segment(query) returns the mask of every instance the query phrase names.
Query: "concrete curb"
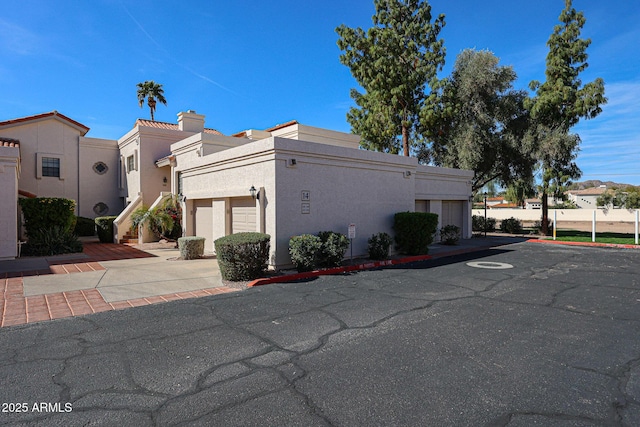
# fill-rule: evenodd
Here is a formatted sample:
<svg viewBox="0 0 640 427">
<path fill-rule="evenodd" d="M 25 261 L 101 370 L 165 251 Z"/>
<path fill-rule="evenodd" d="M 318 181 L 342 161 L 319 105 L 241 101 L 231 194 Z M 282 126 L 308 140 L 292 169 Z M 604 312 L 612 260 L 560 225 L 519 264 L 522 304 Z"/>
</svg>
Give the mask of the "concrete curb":
<svg viewBox="0 0 640 427">
<path fill-rule="evenodd" d="M 623 249 L 640 249 L 640 245 L 628 244 L 599 243 L 595 242 L 584 242 L 566 241 L 562 241 L 542 239 L 531 239 L 527 242 L 537 243 L 550 244 L 566 245 L 573 246 L 596 247 L 616 248 Z"/>
<path fill-rule="evenodd" d="M 474 252 L 487 250 L 495 247 L 495 245 L 488 245 L 479 247 L 462 249 L 431 255 L 421 255 L 406 257 L 398 259 L 375 261 L 349 266 L 338 267 L 308 272 L 298 273 L 288 275 L 257 279 L 248 283 L 247 287 L 259 286 L 276 283 L 281 283 L 311 278 L 326 275 L 333 275 L 356 271 L 368 270 L 386 266 L 397 265 L 440 258 Z"/>
<path fill-rule="evenodd" d="M 259 286 L 274 283 L 288 282 L 326 275 L 334 275 L 348 272 L 372 269 L 386 266 L 432 259 L 433 257 L 429 255 L 419 255 L 405 258 L 391 260 L 375 261 L 354 265 L 330 268 L 321 270 L 316 270 L 308 272 L 298 273 L 288 275 L 257 279 L 251 282 L 246 286 L 250 287 Z"/>
</svg>

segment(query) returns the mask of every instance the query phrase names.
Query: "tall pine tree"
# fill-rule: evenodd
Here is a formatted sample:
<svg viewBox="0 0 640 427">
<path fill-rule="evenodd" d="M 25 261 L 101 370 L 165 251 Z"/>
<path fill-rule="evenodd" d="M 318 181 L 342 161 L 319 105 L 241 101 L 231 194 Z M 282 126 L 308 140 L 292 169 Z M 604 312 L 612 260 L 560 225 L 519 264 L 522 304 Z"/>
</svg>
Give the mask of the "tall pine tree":
<svg viewBox="0 0 640 427">
<path fill-rule="evenodd" d="M 542 233 L 547 234 L 548 216 L 548 208 L 547 197 L 554 185 L 570 178 L 579 177 L 579 170 L 574 162 L 578 148 L 579 137 L 569 134 L 570 129 L 582 119 L 592 119 L 602 112 L 601 106 L 607 101 L 604 95 L 604 81 L 600 78 L 583 85 L 578 75 L 588 67 L 586 50 L 591 43 L 590 39 L 579 38 L 586 20 L 583 13 L 575 10 L 572 5 L 572 0 L 565 0 L 565 8 L 559 16 L 560 24 L 556 25 L 547 43 L 549 50 L 546 60 L 546 81 L 542 83 L 535 81 L 531 82 L 530 87 L 536 93 L 528 105 L 536 125 L 535 137 L 539 138 L 540 146 L 539 155 L 542 171 Z"/>
<path fill-rule="evenodd" d="M 335 30 L 339 36 L 338 45 L 344 53 L 340 57 L 340 62 L 349 67 L 353 76 L 365 92 L 351 89 L 351 95 L 358 107 L 352 107 L 347 116 L 353 132 L 362 136 L 364 148 L 393 153 L 401 152 L 409 157 L 412 146 L 421 136 L 419 130 L 419 114 L 427 96 L 427 87 L 439 84 L 436 75 L 443 67 L 445 54 L 442 40 L 437 37 L 445 24 L 444 15 L 440 15 L 432 22 L 431 7 L 427 1 L 417 0 L 374 0 L 376 13 L 373 17 L 373 27 L 366 32 L 360 28 L 352 28 L 342 25 Z"/>
</svg>

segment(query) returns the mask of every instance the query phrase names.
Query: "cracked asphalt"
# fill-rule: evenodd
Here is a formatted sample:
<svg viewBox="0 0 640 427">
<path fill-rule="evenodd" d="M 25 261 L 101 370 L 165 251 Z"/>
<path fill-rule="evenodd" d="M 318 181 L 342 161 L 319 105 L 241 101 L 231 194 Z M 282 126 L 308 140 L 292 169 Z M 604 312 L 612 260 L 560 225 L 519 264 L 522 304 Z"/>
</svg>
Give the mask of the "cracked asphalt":
<svg viewBox="0 0 640 427">
<path fill-rule="evenodd" d="M 34 426 L 136 425 L 293 426 L 451 425 L 460 426 L 640 426 L 640 251 L 520 243 L 481 252 L 347 275 L 321 277 L 299 283 L 269 285 L 240 292 L 0 329 L 0 424 Z M 514 268 L 494 269 L 467 266 L 472 261 L 489 268 L 494 263 L 508 263 Z"/>
</svg>

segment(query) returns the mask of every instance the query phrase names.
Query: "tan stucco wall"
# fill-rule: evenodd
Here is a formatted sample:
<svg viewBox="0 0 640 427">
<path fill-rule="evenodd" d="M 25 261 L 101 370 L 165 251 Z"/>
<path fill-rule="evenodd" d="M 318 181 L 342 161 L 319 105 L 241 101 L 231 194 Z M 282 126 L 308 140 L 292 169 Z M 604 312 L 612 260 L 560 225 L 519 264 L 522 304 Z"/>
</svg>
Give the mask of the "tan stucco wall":
<svg viewBox="0 0 640 427">
<path fill-rule="evenodd" d="M 183 217 L 187 220 L 186 231 L 192 230 L 191 224 L 194 220 L 193 200 L 198 199 L 213 199 L 213 236 L 200 236 L 214 240 L 225 235 L 229 229 L 229 218 L 232 201 L 236 198 L 245 198 L 250 195 L 249 190 L 253 185 L 256 189 L 265 186 L 266 214 L 266 233 L 275 236 L 275 170 L 273 146 L 268 139 L 232 148 L 202 157 L 194 156 L 192 152 L 186 151 L 181 155 L 177 155 L 175 169 L 182 171 L 183 181 L 183 193 L 187 200 Z M 257 215 L 256 230 L 260 230 Z M 272 256 L 275 249 L 272 243 Z M 259 202 L 255 200 L 257 208 Z"/>
<path fill-rule="evenodd" d="M 363 256 L 367 255 L 367 241 L 374 233 L 385 232 L 392 235 L 393 215 L 398 212 L 414 210 L 414 181 L 412 177 L 405 178 L 405 171 L 415 169 L 415 160 L 391 155 L 305 142 L 303 147 L 297 141 L 275 138 L 277 186 L 276 215 L 277 238 L 276 243 L 276 258 L 281 266 L 288 262 L 288 243 L 291 236 L 305 233 L 316 234 L 321 231 L 333 231 L 347 234 L 349 224 L 354 223 L 356 227 L 356 238 L 353 242 L 353 256 Z M 303 213 L 303 203 L 309 203 L 309 213 Z M 302 191 L 309 191 L 309 200 L 303 200 Z M 288 166 L 293 157 L 296 161 L 295 167 Z"/>
<path fill-rule="evenodd" d="M 161 192 L 171 191 L 171 174 L 170 167 L 156 167 L 157 160 L 170 154 L 170 145 L 194 134 L 193 132 L 180 131 L 168 129 L 161 129 L 142 126 L 137 126 L 117 141 L 123 163 L 126 171 L 127 158 L 133 154 L 137 159 L 135 170 L 128 171 L 123 175 L 125 180 L 123 194 L 127 203 L 133 201 L 139 193 L 143 193 L 143 202 L 147 207 L 154 202 Z M 166 176 L 167 182 L 162 181 Z"/>
<path fill-rule="evenodd" d="M 360 136 L 352 134 L 320 128 L 299 124 L 294 124 L 271 132 L 271 136 L 296 140 L 303 142 L 313 142 L 342 147 L 358 149 L 360 141 Z"/>
<path fill-rule="evenodd" d="M 48 117 L 44 119 L 25 122 L 0 129 L 0 135 L 20 141 L 21 163 L 21 172 L 19 182 L 20 190 L 27 191 L 41 197 L 63 197 L 78 201 L 79 193 L 78 165 L 79 159 L 79 145 L 78 140 L 81 134 L 79 130 L 56 117 Z M 45 156 L 59 157 L 61 166 L 61 177 L 44 177 L 38 178 L 37 157 L 38 153 Z"/>
<path fill-rule="evenodd" d="M 103 139 L 80 137 L 79 167 L 80 183 L 78 206 L 79 215 L 90 218 L 98 216 L 93 209 L 96 204 L 101 202 L 107 205 L 109 209 L 105 215 L 117 215 L 123 210 L 123 203 L 119 196 L 118 185 L 118 176 L 120 172 L 119 155 L 117 141 Z M 93 167 L 98 162 L 103 162 L 108 168 L 104 174 L 97 174 Z"/>
<path fill-rule="evenodd" d="M 18 238 L 17 227 L 17 213 L 18 183 L 20 152 L 18 147 L 0 147 L 0 255 L 0 260 L 5 259 L 14 259 L 17 255 L 17 242 Z"/>
<path fill-rule="evenodd" d="M 232 198 L 247 197 L 250 187 L 264 188 L 264 216 L 265 232 L 272 235 L 270 264 L 277 268 L 289 266 L 288 242 L 291 236 L 306 233 L 316 234 L 321 231 L 334 231 L 347 234 L 349 223 L 355 223 L 357 236 L 354 242 L 354 256 L 366 255 L 368 238 L 374 233 L 385 232 L 392 234 L 393 215 L 397 212 L 415 210 L 415 200 L 427 198 L 434 201 L 430 206 L 437 207 L 440 200 L 460 200 L 468 202 L 471 193 L 470 180 L 473 175 L 472 171 L 423 167 L 419 167 L 415 158 L 411 158 L 304 141 L 273 137 L 199 157 L 186 149 L 176 155 L 174 171 L 183 171 L 183 193 L 187 198 L 185 219 L 193 221 L 190 199 L 213 199 L 214 213 L 214 239 L 228 232 L 229 211 Z M 303 200 L 302 191 L 309 192 L 309 200 Z M 466 221 L 470 224 L 469 208 Z"/>
<path fill-rule="evenodd" d="M 442 224 L 442 201 L 451 200 L 462 201 L 465 217 L 461 232 L 463 238 L 471 238 L 472 234 L 471 223 L 471 217 L 469 213 L 471 209 L 471 204 L 469 200 L 472 193 L 472 180 L 474 175 L 473 171 L 429 166 L 421 165 L 417 165 L 415 172 L 416 183 L 415 188 L 415 196 L 416 200 L 420 200 L 429 201 L 429 212 L 434 213 L 439 215 L 439 219 L 438 230 L 448 224 Z"/>
</svg>

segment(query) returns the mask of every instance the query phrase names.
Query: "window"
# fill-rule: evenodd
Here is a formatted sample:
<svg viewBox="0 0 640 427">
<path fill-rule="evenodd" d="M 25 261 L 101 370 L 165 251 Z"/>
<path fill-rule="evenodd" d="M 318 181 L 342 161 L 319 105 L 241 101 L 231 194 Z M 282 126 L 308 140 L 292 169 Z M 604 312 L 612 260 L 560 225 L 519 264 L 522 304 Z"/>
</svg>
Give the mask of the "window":
<svg viewBox="0 0 640 427">
<path fill-rule="evenodd" d="M 60 158 L 44 157 L 42 159 L 42 177 L 60 177 Z"/>
<path fill-rule="evenodd" d="M 183 187 L 182 172 L 178 172 L 177 175 L 177 193 L 178 195 L 182 195 L 183 193 Z"/>
<path fill-rule="evenodd" d="M 109 211 L 108 207 L 105 203 L 101 202 L 100 202 L 95 205 L 94 204 L 93 210 L 97 215 L 102 216 L 106 215 Z"/>
<path fill-rule="evenodd" d="M 135 162 L 134 157 L 133 155 L 127 157 L 127 172 L 134 170 L 135 166 Z"/>
<path fill-rule="evenodd" d="M 44 177 L 50 177 L 57 178 L 60 180 L 64 180 L 64 169 L 63 171 L 64 164 L 62 154 L 52 153 L 44 153 L 38 152 L 36 155 L 36 167 L 35 169 L 36 179 L 41 179 Z"/>
<path fill-rule="evenodd" d="M 100 162 L 96 162 L 93 166 L 93 170 L 98 174 L 101 175 L 105 174 L 108 170 L 108 166 L 103 162 L 99 161 Z"/>
</svg>

